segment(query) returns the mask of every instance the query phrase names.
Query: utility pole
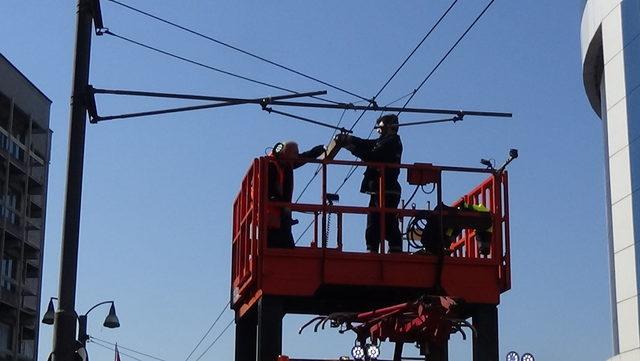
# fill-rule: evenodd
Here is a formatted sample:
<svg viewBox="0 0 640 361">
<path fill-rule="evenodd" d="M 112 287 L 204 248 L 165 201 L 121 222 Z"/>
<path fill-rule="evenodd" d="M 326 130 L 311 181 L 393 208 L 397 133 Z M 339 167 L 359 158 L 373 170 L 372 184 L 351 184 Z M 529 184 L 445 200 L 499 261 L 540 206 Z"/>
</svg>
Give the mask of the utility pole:
<svg viewBox="0 0 640 361">
<path fill-rule="evenodd" d="M 75 359 L 75 352 L 77 348 L 76 333 L 76 326 L 77 316 L 75 308 L 80 218 L 86 122 L 87 109 L 86 104 L 86 95 L 89 83 L 90 55 L 92 31 L 92 22 L 95 11 L 99 11 L 99 0 L 78 0 L 77 7 L 77 25 L 70 113 L 67 174 L 61 253 L 59 288 L 59 307 L 55 314 L 54 327 L 52 361 L 71 361 Z"/>
</svg>

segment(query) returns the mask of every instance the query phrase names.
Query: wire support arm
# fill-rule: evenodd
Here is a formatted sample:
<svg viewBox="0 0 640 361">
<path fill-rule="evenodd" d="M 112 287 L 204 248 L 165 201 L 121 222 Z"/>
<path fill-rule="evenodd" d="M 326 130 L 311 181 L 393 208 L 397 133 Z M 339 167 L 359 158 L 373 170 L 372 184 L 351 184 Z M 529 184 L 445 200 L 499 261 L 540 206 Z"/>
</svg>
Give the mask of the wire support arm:
<svg viewBox="0 0 640 361">
<path fill-rule="evenodd" d="M 106 0 L 150 18 L 207 40 L 238 52 L 269 64 L 292 73 L 303 77 L 329 87 L 333 89 L 355 97 L 365 101 L 371 101 L 371 100 L 338 86 L 306 74 L 302 72 L 250 52 L 225 42 L 186 27 L 171 21 L 167 20 L 155 15 L 126 4 L 122 2 L 114 0 Z"/>
<path fill-rule="evenodd" d="M 416 89 L 414 89 L 413 93 L 409 99 L 404 104 L 403 108 L 407 106 L 418 92 L 445 61 L 467 35 L 495 2 L 495 0 L 491 0 L 474 20 L 466 29 L 449 50 L 445 54 L 436 65 L 423 80 Z M 404 110 L 400 110 L 397 115 L 406 111 Z"/>
<path fill-rule="evenodd" d="M 446 109 L 424 108 L 411 108 L 382 106 L 363 106 L 351 104 L 327 104 L 304 102 L 296 102 L 275 100 L 270 104 L 280 106 L 305 107 L 311 108 L 334 109 L 368 110 L 372 111 L 391 112 L 396 112 L 400 111 L 408 113 L 439 114 L 453 115 L 458 117 L 469 116 L 503 117 L 512 117 L 512 113 L 500 112 L 493 112 L 469 110 L 456 110 Z"/>
<path fill-rule="evenodd" d="M 303 117 L 288 113 L 272 109 L 272 108 L 265 105 L 262 109 L 269 113 L 273 113 L 285 116 L 299 120 L 317 125 L 336 130 L 340 131 L 344 133 L 352 133 L 354 132 L 343 127 L 337 127 L 330 124 Z M 276 102 L 272 102 L 273 105 Z"/>
<path fill-rule="evenodd" d="M 141 47 L 149 50 L 175 59 L 222 74 L 239 79 L 274 89 L 287 92 L 294 94 L 298 94 L 299 92 L 262 81 L 250 78 L 249 77 L 237 74 L 197 61 L 173 53 L 135 40 L 115 33 L 108 29 L 103 29 L 102 33 L 124 41 Z M 332 104 L 343 104 L 335 101 L 313 96 L 317 99 Z"/>
<path fill-rule="evenodd" d="M 228 97 L 212 96 L 187 94 L 171 93 L 126 90 L 103 89 L 91 87 L 90 91 L 95 94 L 123 95 L 132 96 L 167 98 L 177 99 L 198 100 L 210 101 L 231 102 L 243 101 L 249 103 L 258 103 L 263 100 L 281 100 L 315 96 L 328 94 L 326 91 L 317 91 L 273 96 L 256 99 L 252 99 Z"/>
<path fill-rule="evenodd" d="M 435 124 L 440 123 L 451 122 L 455 123 L 463 120 L 464 115 L 460 115 L 462 116 L 457 116 L 450 118 L 443 119 L 429 120 L 412 122 L 402 123 L 395 125 L 391 125 L 391 127 L 400 127 L 411 126 L 420 125 Z M 378 128 L 378 126 L 375 127 Z"/>
<path fill-rule="evenodd" d="M 98 116 L 96 110 L 90 111 L 91 123 L 97 123 L 102 121 L 140 117 L 165 114 L 191 111 L 216 108 L 235 105 L 250 104 L 259 104 L 263 106 L 270 103 L 274 99 L 310 96 L 317 94 L 322 94 L 326 92 L 320 91 L 318 92 L 314 92 L 285 95 L 273 97 L 248 99 L 220 97 L 208 97 L 211 98 L 217 98 L 224 101 L 217 103 L 192 106 L 172 108 L 159 110 L 123 114 L 110 116 Z M 147 96 L 154 96 L 148 94 L 154 94 L 157 96 L 163 97 L 160 93 L 138 92 L 139 93 L 147 93 Z M 136 92 L 124 91 L 108 92 L 112 94 L 115 92 L 134 93 Z M 96 93 L 102 93 L 107 94 L 107 92 L 96 91 Z M 205 96 L 196 96 L 200 98 Z M 138 94 L 137 95 L 142 96 L 142 94 Z M 99 89 L 92 89 L 95 90 L 101 90 Z M 134 94 L 126 94 L 130 95 Z"/>
</svg>

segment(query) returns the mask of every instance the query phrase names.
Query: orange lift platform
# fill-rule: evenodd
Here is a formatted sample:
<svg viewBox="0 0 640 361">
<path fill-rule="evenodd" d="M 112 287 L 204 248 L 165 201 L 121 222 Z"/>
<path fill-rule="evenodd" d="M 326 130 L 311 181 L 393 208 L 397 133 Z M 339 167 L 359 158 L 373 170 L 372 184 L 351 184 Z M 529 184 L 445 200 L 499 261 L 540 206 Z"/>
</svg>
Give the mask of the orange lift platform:
<svg viewBox="0 0 640 361">
<path fill-rule="evenodd" d="M 243 180 L 233 207 L 231 306 L 235 312 L 236 328 L 236 361 L 276 361 L 282 354 L 282 319 L 286 313 L 316 315 L 306 326 L 316 321 L 315 330 L 326 325 L 356 332 L 356 345 L 352 353 L 354 359 L 372 360 L 378 357 L 373 347 L 383 341 L 395 342 L 394 361 L 402 360 L 402 344 L 417 343 L 426 361 L 446 361 L 449 336 L 467 326 L 473 334 L 473 361 L 494 361 L 498 359 L 498 320 L 497 307 L 502 293 L 510 289 L 510 252 L 507 172 L 502 169 L 453 167 L 419 163 L 395 165 L 332 160 L 309 161 L 307 167 L 320 166 L 322 183 L 318 203 L 288 203 L 269 200 L 269 165 L 275 158 L 263 157 L 254 160 Z M 334 204 L 332 195 L 327 193 L 327 175 L 354 166 L 375 166 L 381 175 L 379 196 L 384 200 L 384 167 L 397 167 L 401 169 L 400 181 L 403 186 L 428 186 L 433 192 L 435 206 L 397 208 L 372 207 Z M 364 228 L 344 232 L 343 216 L 364 218 L 369 212 L 395 213 L 407 238 L 403 253 L 386 253 L 383 244 L 379 253 L 343 251 L 343 234 L 362 234 L 352 244 L 364 243 Z M 310 243 L 286 249 L 268 247 L 269 215 L 288 207 L 295 214 L 310 214 L 314 218 Z M 449 206 L 444 205 L 443 173 L 446 179 L 477 177 L 477 185 L 466 194 L 454 195 Z M 408 243 L 425 246 L 414 252 L 409 251 Z M 332 235 L 327 230 L 331 218 L 336 225 Z M 385 226 L 381 220 L 382 235 Z"/>
</svg>

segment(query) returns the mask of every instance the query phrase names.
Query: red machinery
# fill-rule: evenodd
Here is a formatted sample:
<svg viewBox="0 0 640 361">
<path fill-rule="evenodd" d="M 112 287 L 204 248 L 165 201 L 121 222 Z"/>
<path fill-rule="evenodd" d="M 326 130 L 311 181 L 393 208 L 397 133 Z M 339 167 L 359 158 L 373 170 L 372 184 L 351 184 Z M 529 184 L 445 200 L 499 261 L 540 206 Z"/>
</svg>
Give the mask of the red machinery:
<svg viewBox="0 0 640 361">
<path fill-rule="evenodd" d="M 436 166 L 430 164 L 388 165 L 401 168 L 409 184 L 417 186 L 433 183 L 437 206 L 432 209 L 392 209 L 333 204 L 327 197 L 327 174 L 336 168 L 366 163 L 341 161 L 321 161 L 322 184 L 319 204 L 272 202 L 268 196 L 268 157 L 255 159 L 246 175 L 234 204 L 233 225 L 231 306 L 236 311 L 236 361 L 274 361 L 281 354 L 282 318 L 287 313 L 326 315 L 315 319 L 316 328 L 329 322 L 332 326 L 355 331 L 357 341 L 362 347 L 384 340 L 396 342 L 395 358 L 400 361 L 404 342 L 418 342 L 427 360 L 447 361 L 447 343 L 450 334 L 470 325 L 465 320 L 472 317 L 474 361 L 492 361 L 498 358 L 497 306 L 501 293 L 510 289 L 510 277 L 507 173 L 501 170 Z M 431 244 L 427 252 L 392 254 L 375 254 L 343 251 L 343 215 L 364 215 L 372 211 L 396 213 L 409 226 L 423 220 L 419 241 Z M 268 212 L 283 207 L 313 215 L 315 221 L 310 244 L 290 249 L 267 248 Z M 480 184 L 446 208 L 443 202 L 443 173 L 489 175 Z M 335 245 L 326 231 L 331 215 L 337 218 Z M 480 249 L 477 241 L 482 233 L 486 239 L 486 249 Z M 482 212 L 473 209 L 472 205 L 482 208 Z M 384 164 L 367 164 L 383 168 Z M 381 194 L 385 179 L 381 179 Z"/>
</svg>

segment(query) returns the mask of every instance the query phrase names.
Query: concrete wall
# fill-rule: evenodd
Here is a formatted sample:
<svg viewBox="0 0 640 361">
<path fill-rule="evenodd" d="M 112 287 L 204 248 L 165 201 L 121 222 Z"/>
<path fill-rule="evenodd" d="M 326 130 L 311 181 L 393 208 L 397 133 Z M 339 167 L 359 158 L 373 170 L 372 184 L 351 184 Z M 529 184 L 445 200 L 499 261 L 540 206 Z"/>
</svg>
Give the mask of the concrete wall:
<svg viewBox="0 0 640 361">
<path fill-rule="evenodd" d="M 640 143 L 640 0 L 588 0 L 585 5 L 581 32 L 585 90 L 594 109 L 603 120 L 607 162 L 609 222 L 611 271 L 612 319 L 614 346 L 614 357 L 610 360 L 621 361 L 640 360 L 640 318 L 638 292 L 640 288 L 638 273 L 640 266 L 640 192 Z"/>
</svg>

